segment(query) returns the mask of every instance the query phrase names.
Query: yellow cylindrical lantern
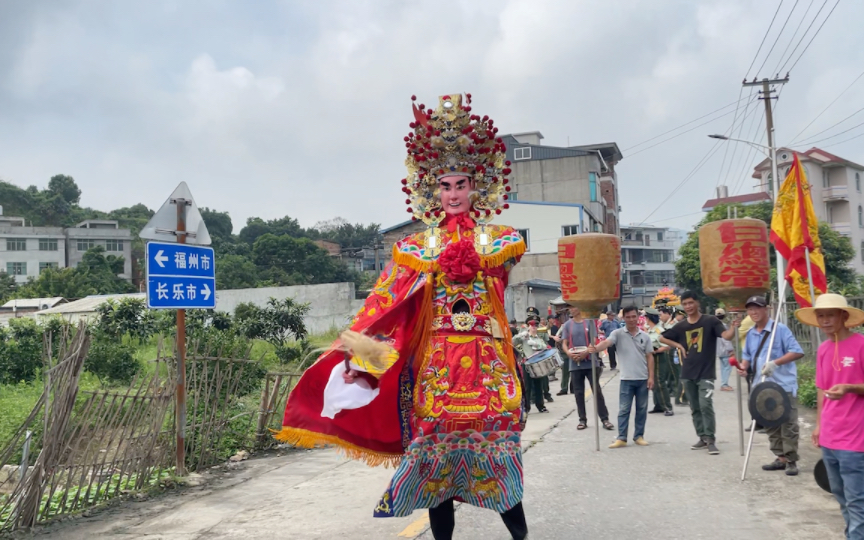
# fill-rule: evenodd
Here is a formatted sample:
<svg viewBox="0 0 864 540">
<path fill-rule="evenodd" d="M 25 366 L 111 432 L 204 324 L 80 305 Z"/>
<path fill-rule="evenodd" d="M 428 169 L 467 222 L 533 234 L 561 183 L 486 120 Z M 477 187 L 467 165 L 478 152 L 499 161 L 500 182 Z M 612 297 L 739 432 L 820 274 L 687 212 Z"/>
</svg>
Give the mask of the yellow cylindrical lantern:
<svg viewBox="0 0 864 540">
<path fill-rule="evenodd" d="M 699 230 L 700 264 L 703 292 L 721 301 L 732 311 L 744 311 L 746 299 L 754 295 L 763 295 L 770 287 L 770 272 L 768 230 L 764 221 L 751 218 L 719 220 L 702 226 Z"/>
<path fill-rule="evenodd" d="M 579 307 L 586 318 L 597 318 L 608 304 L 617 301 L 620 295 L 621 247 L 620 238 L 615 235 L 595 233 L 584 233 L 565 237 L 558 239 L 558 257 L 562 296 L 567 303 Z"/>
</svg>

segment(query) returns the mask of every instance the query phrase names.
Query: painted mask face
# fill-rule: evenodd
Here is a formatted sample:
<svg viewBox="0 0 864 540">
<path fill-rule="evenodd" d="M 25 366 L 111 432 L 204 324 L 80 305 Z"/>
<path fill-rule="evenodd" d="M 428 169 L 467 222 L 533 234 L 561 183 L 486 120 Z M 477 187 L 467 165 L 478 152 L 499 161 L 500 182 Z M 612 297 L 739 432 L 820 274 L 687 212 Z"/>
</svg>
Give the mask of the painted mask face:
<svg viewBox="0 0 864 540">
<path fill-rule="evenodd" d="M 468 176 L 448 176 L 443 178 L 439 181 L 442 206 L 444 211 L 449 215 L 454 215 L 463 214 L 469 212 L 471 208 L 471 204 L 470 197 L 473 190 L 473 183 Z"/>
</svg>

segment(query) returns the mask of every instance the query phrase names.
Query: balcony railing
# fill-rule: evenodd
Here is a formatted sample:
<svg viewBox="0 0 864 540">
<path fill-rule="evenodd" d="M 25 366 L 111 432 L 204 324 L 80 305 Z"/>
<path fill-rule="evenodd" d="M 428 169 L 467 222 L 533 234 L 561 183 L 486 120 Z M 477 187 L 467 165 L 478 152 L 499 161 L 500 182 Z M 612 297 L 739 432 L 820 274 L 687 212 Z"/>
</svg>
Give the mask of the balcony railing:
<svg viewBox="0 0 864 540">
<path fill-rule="evenodd" d="M 834 186 L 825 188 L 824 186 L 822 189 L 822 196 L 824 202 L 836 201 L 848 201 L 848 186 L 842 185 L 844 186 Z"/>
<path fill-rule="evenodd" d="M 851 236 L 851 224 L 848 222 L 836 222 L 829 224 L 831 228 L 838 233 L 844 236 Z"/>
<path fill-rule="evenodd" d="M 675 246 L 674 242 L 667 241 L 649 240 L 644 238 L 640 240 L 632 239 L 622 239 L 622 245 L 625 246 L 652 247 L 650 248 L 674 248 Z"/>
</svg>

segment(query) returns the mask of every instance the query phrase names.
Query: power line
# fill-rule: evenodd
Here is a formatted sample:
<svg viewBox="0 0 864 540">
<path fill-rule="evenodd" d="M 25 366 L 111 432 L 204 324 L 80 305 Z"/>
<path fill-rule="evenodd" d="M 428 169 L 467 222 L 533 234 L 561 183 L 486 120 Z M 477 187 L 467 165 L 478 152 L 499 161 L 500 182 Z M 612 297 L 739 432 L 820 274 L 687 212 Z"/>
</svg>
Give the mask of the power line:
<svg viewBox="0 0 864 540">
<path fill-rule="evenodd" d="M 733 123 L 732 132 L 733 138 L 741 138 L 741 133 L 743 130 L 748 116 L 752 115 L 756 108 L 758 108 L 758 100 L 753 100 L 752 98 L 754 90 L 751 86 L 749 96 L 750 100 L 745 107 L 744 113 L 738 126 L 738 131 L 735 135 L 735 128 Z M 728 185 L 728 181 L 729 175 L 733 169 L 739 145 L 732 145 L 732 154 L 724 179 L 724 185 Z M 753 111 L 750 109 L 751 103 L 754 107 Z M 730 145 L 726 145 L 728 150 Z M 722 173 L 722 165 L 721 167 L 721 175 Z"/>
<path fill-rule="evenodd" d="M 861 74 L 860 74 L 826 107 L 797 134 L 795 136 L 789 144 L 793 144 L 803 132 L 805 131 L 819 118 L 835 103 L 859 80 L 864 76 L 864 72 L 863 70 Z"/>
<path fill-rule="evenodd" d="M 811 144 L 813 143 L 807 142 L 841 124 L 847 120 L 855 116 L 864 110 L 864 108 L 860 108 L 848 116 L 825 129 L 811 136 L 807 137 L 803 139 L 796 144 L 802 145 L 807 144 Z M 845 132 L 841 132 L 841 134 Z"/>
<path fill-rule="evenodd" d="M 841 144 L 858 138 L 864 136 L 864 132 L 849 138 L 845 139 L 844 140 L 832 143 L 833 144 L 823 146 L 822 148 L 827 148 Z"/>
<path fill-rule="evenodd" d="M 745 81 L 749 76 L 750 72 L 769 34 L 771 29 L 782 6 L 784 0 L 781 0 L 768 28 L 752 61 L 749 67 L 745 76 Z"/>
<path fill-rule="evenodd" d="M 640 221 L 645 224 L 650 217 L 654 215 L 661 207 L 685 185 L 707 162 L 718 151 L 720 140 L 717 140 L 711 148 L 701 160 L 697 164 L 667 196 L 647 217 Z"/>
<path fill-rule="evenodd" d="M 687 130 L 660 141 L 650 146 L 645 147 L 630 154 L 628 157 L 632 158 L 635 155 L 681 136 L 707 124 L 731 114 L 736 111 L 730 111 L 711 119 L 701 124 L 699 124 Z"/>
<path fill-rule="evenodd" d="M 728 154 L 729 146 L 727 145 L 724 151 L 723 161 L 721 162 L 721 166 L 718 171 L 716 186 L 719 186 L 724 168 L 725 168 L 726 161 Z M 737 121 L 740 104 L 742 97 L 744 87 L 742 86 L 739 90 L 738 100 L 735 111 L 735 116 L 733 117 L 732 128 L 733 133 L 734 131 L 734 127 Z M 752 94 L 752 88 L 751 90 L 751 96 Z"/>
<path fill-rule="evenodd" d="M 789 42 L 780 57 L 774 71 L 779 74 L 780 64 L 794 41 L 800 29 L 815 1 L 816 0 L 810 0 L 810 3 L 804 13 L 801 20 L 799 21 L 798 25 Z"/>
<path fill-rule="evenodd" d="M 688 122 L 655 136 L 622 150 L 622 152 L 625 152 L 652 141 L 658 138 L 673 132 L 688 125 L 714 114 L 740 102 L 740 100 L 736 100 L 713 111 Z"/>
<path fill-rule="evenodd" d="M 840 0 L 837 0 L 831 10 L 804 49 L 801 53 L 798 58 L 789 69 L 788 71 L 791 72 L 809 48 L 815 38 L 821 30 L 824 25 L 833 13 L 837 6 L 840 2 Z M 781 69 L 785 69 L 785 64 Z M 818 11 L 816 16 L 818 18 Z M 804 35 L 806 36 L 806 30 Z M 824 3 L 822 7 L 824 8 Z M 791 53 L 790 58 L 791 60 Z M 815 17 L 814 20 L 815 23 Z M 802 38 L 803 41 L 803 35 Z"/>
<path fill-rule="evenodd" d="M 799 1 L 800 0 L 796 0 L 786 19 L 771 48 L 768 53 L 764 59 L 762 64 L 758 70 L 757 69 L 757 74 L 761 72 L 763 68 L 778 42 L 795 9 Z"/>
<path fill-rule="evenodd" d="M 820 139 L 815 141 L 803 141 L 798 145 L 813 145 L 823 141 L 832 139 L 838 136 L 848 132 L 860 126 L 864 125 L 864 121 L 852 127 L 825 138 Z"/>
</svg>

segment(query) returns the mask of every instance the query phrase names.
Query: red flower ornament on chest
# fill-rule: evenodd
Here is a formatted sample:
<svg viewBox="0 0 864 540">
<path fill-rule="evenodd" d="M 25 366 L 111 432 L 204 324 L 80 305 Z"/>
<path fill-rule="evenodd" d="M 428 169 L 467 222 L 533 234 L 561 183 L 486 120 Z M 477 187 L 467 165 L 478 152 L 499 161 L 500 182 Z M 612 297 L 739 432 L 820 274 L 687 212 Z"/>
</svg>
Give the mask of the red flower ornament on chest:
<svg viewBox="0 0 864 540">
<path fill-rule="evenodd" d="M 479 255 L 476 251 L 473 242 L 469 240 L 461 240 L 461 241 L 449 244 L 443 251 L 438 259 L 438 263 L 442 270 L 453 283 L 471 283 L 476 277 L 481 268 L 481 263 Z"/>
</svg>

